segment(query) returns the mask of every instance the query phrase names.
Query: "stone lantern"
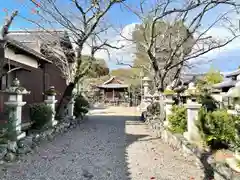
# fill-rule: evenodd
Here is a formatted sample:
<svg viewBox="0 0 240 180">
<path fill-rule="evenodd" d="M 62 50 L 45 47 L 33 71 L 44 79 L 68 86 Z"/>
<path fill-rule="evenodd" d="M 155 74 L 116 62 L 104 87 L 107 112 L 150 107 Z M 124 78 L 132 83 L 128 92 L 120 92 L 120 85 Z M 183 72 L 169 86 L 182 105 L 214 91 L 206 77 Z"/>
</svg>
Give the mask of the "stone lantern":
<svg viewBox="0 0 240 180">
<path fill-rule="evenodd" d="M 150 84 L 148 83 L 152 80 L 148 77 L 145 77 L 142 79 L 143 83 L 143 93 L 144 91 L 143 95 L 144 93 L 144 99 L 145 97 L 149 92 L 149 88 Z"/>
<path fill-rule="evenodd" d="M 191 82 L 191 84 L 190 82 L 187 90 L 186 90 L 184 94 L 185 96 L 186 98 L 187 96 L 187 101 L 191 101 L 195 102 L 197 98 L 199 95 L 199 93 L 196 87 L 195 88 L 195 84 Z"/>
<path fill-rule="evenodd" d="M 199 94 L 196 88 L 192 82 L 191 84 L 190 82 L 189 87 L 186 91 L 186 96 L 189 97 L 187 101 L 186 107 L 187 111 L 187 132 L 184 132 L 184 136 L 187 140 L 192 141 L 199 141 L 201 138 L 200 134 L 195 122 L 196 121 L 198 117 L 198 113 L 202 105 L 197 102 L 196 99 Z"/>
<path fill-rule="evenodd" d="M 164 101 L 165 105 L 165 109 L 166 119 L 164 122 L 164 126 L 166 127 L 170 126 L 169 125 L 168 117 L 172 114 L 172 108 L 174 103 L 173 98 L 173 97 L 175 93 L 171 88 L 170 86 L 167 86 L 165 91 L 164 92 L 165 99 Z"/>
<path fill-rule="evenodd" d="M 51 126 L 55 126 L 57 123 L 57 121 L 55 119 L 55 105 L 57 101 L 55 97 L 57 95 L 57 91 L 56 91 L 54 86 L 51 86 L 45 93 L 45 94 L 47 97 L 48 98 L 44 101 L 50 108 L 51 106 L 51 108 L 53 112 L 51 120 Z"/>
<path fill-rule="evenodd" d="M 69 118 L 74 119 L 75 119 L 74 113 L 74 109 L 75 99 L 72 97 L 67 105 L 67 110 L 68 114 L 67 114 Z"/>
<path fill-rule="evenodd" d="M 7 107 L 8 111 L 8 138 L 12 141 L 16 141 L 20 139 L 25 137 L 25 132 L 23 132 L 21 131 L 22 113 L 22 106 L 23 106 L 27 103 L 22 101 L 23 98 L 21 97 L 25 94 L 30 94 L 30 91 L 28 91 L 23 87 L 20 86 L 20 81 L 16 78 L 15 80 L 14 78 L 12 85 L 1 92 L 8 94 L 9 95 L 8 100 L 8 101 L 4 103 Z"/>
</svg>

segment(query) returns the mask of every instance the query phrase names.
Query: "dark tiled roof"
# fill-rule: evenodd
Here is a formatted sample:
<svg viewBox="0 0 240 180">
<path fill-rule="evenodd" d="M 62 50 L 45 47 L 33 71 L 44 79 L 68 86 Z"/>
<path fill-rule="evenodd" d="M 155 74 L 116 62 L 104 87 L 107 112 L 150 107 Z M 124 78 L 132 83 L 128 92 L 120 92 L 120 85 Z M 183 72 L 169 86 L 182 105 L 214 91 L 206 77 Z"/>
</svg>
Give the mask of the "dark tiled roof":
<svg viewBox="0 0 240 180">
<path fill-rule="evenodd" d="M 52 30 L 46 31 L 37 30 L 35 31 L 10 31 L 8 35 L 8 38 L 12 40 L 14 43 L 14 45 L 17 45 L 22 47 L 26 50 L 30 52 L 34 52 L 37 56 L 45 57 L 44 56 L 41 52 L 41 48 L 40 48 L 42 44 L 51 44 L 51 45 L 56 53 L 55 52 L 56 57 L 59 56 L 64 56 L 60 43 L 61 38 L 64 38 L 64 31 L 50 31 Z"/>
<path fill-rule="evenodd" d="M 61 37 L 64 37 L 64 31 L 10 31 L 8 35 L 10 37 L 22 43 L 36 43 L 40 41 L 58 42 L 59 42 Z"/>
<path fill-rule="evenodd" d="M 7 37 L 7 43 L 13 46 L 22 50 L 31 55 L 36 57 L 37 58 L 46 62 L 51 63 L 51 61 L 50 61 L 44 57 L 44 55 L 34 50 L 20 42 L 13 39 L 9 37 Z"/>
</svg>

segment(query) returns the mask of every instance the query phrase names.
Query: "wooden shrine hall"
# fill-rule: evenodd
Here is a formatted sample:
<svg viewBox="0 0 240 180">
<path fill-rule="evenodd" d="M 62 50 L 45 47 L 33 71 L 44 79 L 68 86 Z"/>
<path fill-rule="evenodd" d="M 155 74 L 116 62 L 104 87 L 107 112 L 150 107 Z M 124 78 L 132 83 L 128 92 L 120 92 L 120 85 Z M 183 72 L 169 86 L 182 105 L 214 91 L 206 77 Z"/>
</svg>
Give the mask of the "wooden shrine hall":
<svg viewBox="0 0 240 180">
<path fill-rule="evenodd" d="M 128 84 L 124 84 L 124 82 L 117 78 L 118 77 L 114 77 L 116 76 L 112 77 L 108 80 L 102 84 L 97 86 L 97 88 L 101 91 L 102 91 L 104 102 L 104 103 L 114 105 L 126 104 L 130 103 L 128 101 L 129 97 L 128 92 L 129 85 Z"/>
</svg>

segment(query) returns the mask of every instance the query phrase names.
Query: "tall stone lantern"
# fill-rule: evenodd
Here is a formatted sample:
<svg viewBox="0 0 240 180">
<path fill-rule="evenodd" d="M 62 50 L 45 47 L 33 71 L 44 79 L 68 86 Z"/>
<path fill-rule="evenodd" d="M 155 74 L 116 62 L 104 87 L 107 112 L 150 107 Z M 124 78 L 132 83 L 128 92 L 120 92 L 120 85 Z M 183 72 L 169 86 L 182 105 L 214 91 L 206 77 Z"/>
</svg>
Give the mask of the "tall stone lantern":
<svg viewBox="0 0 240 180">
<path fill-rule="evenodd" d="M 191 84 L 190 82 L 187 90 L 185 90 L 184 94 L 186 98 L 187 96 L 187 102 L 196 102 L 197 98 L 199 95 L 199 93 L 196 87 L 195 88 L 195 84 L 191 82 Z"/>
<path fill-rule="evenodd" d="M 51 108 L 53 112 L 51 119 L 51 125 L 52 127 L 56 125 L 57 125 L 58 122 L 55 119 L 55 113 L 56 115 L 55 109 L 55 105 L 57 101 L 56 99 L 57 91 L 56 91 L 54 86 L 51 86 L 45 93 L 45 94 L 47 97 L 48 98 L 44 101 L 50 108 L 51 106 Z"/>
<path fill-rule="evenodd" d="M 20 81 L 16 78 L 15 80 L 14 78 L 12 85 L 1 92 L 3 92 L 9 95 L 8 100 L 8 101 L 4 103 L 6 105 L 8 113 L 8 136 L 9 140 L 14 141 L 16 141 L 20 139 L 25 137 L 25 132 L 23 132 L 21 131 L 22 113 L 22 106 L 23 106 L 27 103 L 22 101 L 22 99 L 23 95 L 28 94 L 30 94 L 30 91 L 27 91 L 24 87 L 20 86 Z"/>
<path fill-rule="evenodd" d="M 148 77 L 145 77 L 142 79 L 143 83 L 143 92 L 144 100 L 145 98 L 149 93 L 150 81 L 152 80 Z"/>
<path fill-rule="evenodd" d="M 185 133 L 183 134 L 186 139 L 192 142 L 201 140 L 201 135 L 200 137 L 199 131 L 195 123 L 198 117 L 198 113 L 202 105 L 197 102 L 196 100 L 199 93 L 197 89 L 193 83 L 191 83 L 190 82 L 189 87 L 186 91 L 186 93 L 185 93 L 188 98 L 186 106 L 187 112 L 187 132 L 183 132 Z"/>
<path fill-rule="evenodd" d="M 175 93 L 171 88 L 170 86 L 167 86 L 166 90 L 164 91 L 164 95 L 165 99 L 164 100 L 165 106 L 165 110 L 166 118 L 164 122 L 164 126 L 167 127 L 169 127 L 169 123 L 168 118 L 172 113 L 172 108 L 174 103 L 173 98 L 173 97 Z"/>
</svg>

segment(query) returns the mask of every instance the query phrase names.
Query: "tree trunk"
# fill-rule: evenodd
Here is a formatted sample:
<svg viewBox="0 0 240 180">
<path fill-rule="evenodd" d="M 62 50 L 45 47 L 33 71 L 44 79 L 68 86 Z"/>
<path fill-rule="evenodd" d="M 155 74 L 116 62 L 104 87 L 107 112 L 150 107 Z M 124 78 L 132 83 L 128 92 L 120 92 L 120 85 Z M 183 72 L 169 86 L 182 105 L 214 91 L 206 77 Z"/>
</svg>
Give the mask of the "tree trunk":
<svg viewBox="0 0 240 180">
<path fill-rule="evenodd" d="M 66 88 L 62 97 L 60 100 L 58 105 L 56 109 L 56 116 L 59 117 L 63 117 L 64 113 L 65 105 L 66 105 L 70 102 L 73 92 L 73 91 L 75 87 L 75 83 L 71 82 Z"/>
<path fill-rule="evenodd" d="M 164 92 L 164 81 L 161 80 L 161 82 L 158 87 L 158 91 L 162 93 Z"/>
</svg>

